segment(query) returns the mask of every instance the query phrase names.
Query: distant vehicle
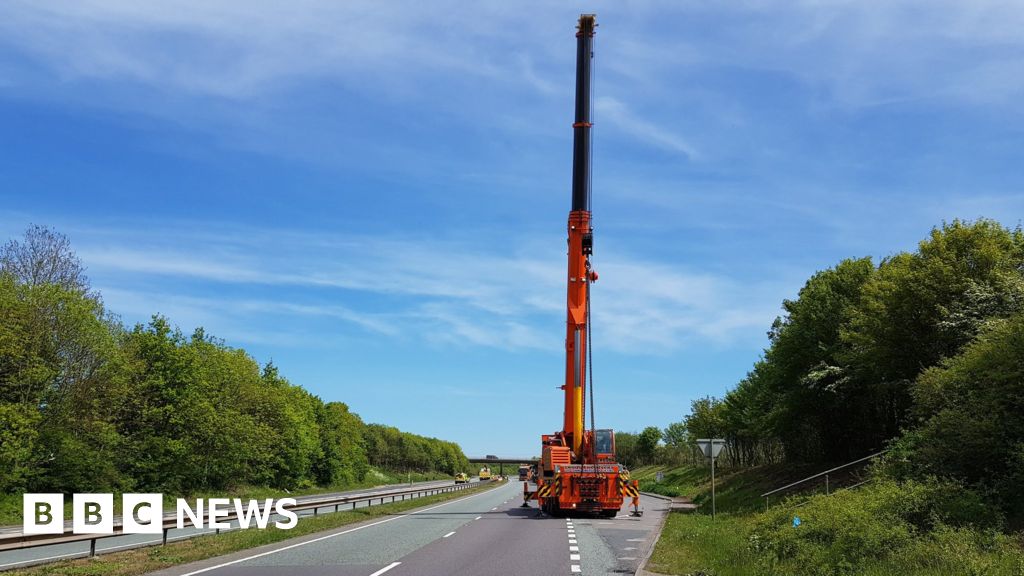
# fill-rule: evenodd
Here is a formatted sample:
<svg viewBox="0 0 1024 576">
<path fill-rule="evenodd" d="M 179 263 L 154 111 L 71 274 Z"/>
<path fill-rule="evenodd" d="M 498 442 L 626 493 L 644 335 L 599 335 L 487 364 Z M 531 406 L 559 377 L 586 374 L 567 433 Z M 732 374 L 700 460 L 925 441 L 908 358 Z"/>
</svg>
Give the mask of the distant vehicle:
<svg viewBox="0 0 1024 576">
<path fill-rule="evenodd" d="M 486 458 L 488 460 L 496 460 L 499 458 L 495 455 L 486 455 L 485 459 Z"/>
<path fill-rule="evenodd" d="M 519 474 L 519 481 L 527 481 L 529 478 L 530 466 L 520 466 L 518 470 Z"/>
<path fill-rule="evenodd" d="M 466 483 L 470 481 L 468 474 L 463 472 L 460 472 L 455 475 L 455 484 Z"/>
<path fill-rule="evenodd" d="M 492 478 L 492 474 L 490 468 L 485 466 L 480 469 L 479 474 L 479 479 L 482 481 L 489 480 Z"/>
</svg>

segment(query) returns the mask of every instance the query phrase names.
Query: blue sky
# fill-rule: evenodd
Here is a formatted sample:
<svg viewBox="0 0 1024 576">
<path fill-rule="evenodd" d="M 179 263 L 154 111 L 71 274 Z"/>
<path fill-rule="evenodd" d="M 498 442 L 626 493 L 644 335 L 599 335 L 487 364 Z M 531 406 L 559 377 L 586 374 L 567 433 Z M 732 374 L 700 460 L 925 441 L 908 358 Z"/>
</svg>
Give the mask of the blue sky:
<svg viewBox="0 0 1024 576">
<path fill-rule="evenodd" d="M 109 308 L 131 324 L 161 312 L 188 333 L 196 326 L 281 367 L 284 374 L 326 400 L 343 400 L 366 419 L 460 442 L 469 454 L 532 455 L 540 435 L 560 426 L 564 315 L 564 227 L 569 204 L 575 20 L 580 12 L 597 12 L 593 196 L 595 224 L 594 357 L 598 426 L 629 430 L 678 421 L 696 396 L 720 395 L 741 379 L 764 348 L 769 324 L 809 275 L 844 258 L 908 251 L 942 220 L 986 216 L 1016 227 L 1024 213 L 1024 39 L 1024 7 L 1012 1 L 648 2 L 397 2 L 109 1 L 47 2 L 14 0 L 0 10 L 0 238 L 18 236 L 30 222 L 48 224 L 69 235 Z"/>
</svg>

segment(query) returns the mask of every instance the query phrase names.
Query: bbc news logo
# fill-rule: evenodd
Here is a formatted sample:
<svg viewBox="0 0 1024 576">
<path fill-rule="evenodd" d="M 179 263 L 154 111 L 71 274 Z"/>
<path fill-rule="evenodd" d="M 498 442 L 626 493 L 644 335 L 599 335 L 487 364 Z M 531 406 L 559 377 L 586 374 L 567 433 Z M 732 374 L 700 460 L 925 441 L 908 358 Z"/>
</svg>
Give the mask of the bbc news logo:
<svg viewBox="0 0 1024 576">
<path fill-rule="evenodd" d="M 240 528 L 246 529 L 253 525 L 260 529 L 266 529 L 275 514 L 281 518 L 273 523 L 276 528 L 291 529 L 297 524 L 298 516 L 287 507 L 297 504 L 294 498 L 254 500 L 243 503 L 242 499 L 212 498 L 195 500 L 194 505 L 183 499 L 177 499 L 175 506 L 176 514 L 176 528 L 181 529 L 191 524 L 197 528 L 224 529 L 232 528 L 228 518 L 237 520 Z M 160 534 L 164 528 L 164 507 L 162 494 L 137 494 L 127 493 L 122 495 L 122 519 L 119 532 L 127 534 Z M 72 531 L 76 534 L 114 534 L 114 494 L 73 494 L 72 499 Z M 64 494 L 23 494 L 23 534 L 64 534 Z"/>
</svg>

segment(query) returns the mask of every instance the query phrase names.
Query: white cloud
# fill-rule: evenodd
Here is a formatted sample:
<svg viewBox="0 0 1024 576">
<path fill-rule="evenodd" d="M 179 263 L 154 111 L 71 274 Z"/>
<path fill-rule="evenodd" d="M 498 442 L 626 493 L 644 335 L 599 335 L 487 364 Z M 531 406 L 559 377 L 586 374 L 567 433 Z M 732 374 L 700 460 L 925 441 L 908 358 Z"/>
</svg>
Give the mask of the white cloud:
<svg viewBox="0 0 1024 576">
<path fill-rule="evenodd" d="M 695 148 L 685 139 L 658 125 L 635 115 L 626 105 L 612 97 L 601 97 L 596 99 L 595 106 L 595 120 L 598 124 L 602 119 L 608 120 L 610 124 L 620 131 L 632 136 L 645 145 L 657 147 L 685 155 L 688 159 L 696 159 L 698 154 Z"/>
<path fill-rule="evenodd" d="M 227 317 L 236 332 L 269 314 L 342 320 L 339 330 L 395 338 L 419 338 L 438 346 L 482 346 L 503 349 L 559 350 L 563 338 L 565 301 L 563 240 L 557 236 L 519 239 L 509 244 L 523 248 L 510 256 L 484 252 L 476 243 L 426 238 L 390 237 L 377 238 L 244 229 L 224 227 L 225 235 L 190 238 L 172 228 L 111 231 L 74 230 L 73 235 L 78 251 L 98 286 L 117 286 L 103 293 L 113 311 L 140 318 L 159 311 L 185 326 L 204 325 L 203 314 Z M 779 298 L 778 287 L 744 285 L 714 274 L 688 272 L 668 265 L 619 254 L 604 254 L 597 262 L 601 278 L 594 289 L 595 341 L 603 347 L 629 353 L 663 353 L 705 342 L 722 345 L 748 341 L 773 319 Z M 261 287 L 259 298 L 219 297 L 220 287 Z M 171 284 L 172 290 L 151 288 Z"/>
</svg>

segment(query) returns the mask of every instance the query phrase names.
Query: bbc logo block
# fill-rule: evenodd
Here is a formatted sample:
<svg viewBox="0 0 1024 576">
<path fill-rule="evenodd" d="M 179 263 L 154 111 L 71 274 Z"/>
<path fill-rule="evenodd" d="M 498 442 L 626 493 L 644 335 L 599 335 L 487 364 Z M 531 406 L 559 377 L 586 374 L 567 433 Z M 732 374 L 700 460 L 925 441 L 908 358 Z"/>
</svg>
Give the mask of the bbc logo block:
<svg viewBox="0 0 1024 576">
<path fill-rule="evenodd" d="M 76 534 L 114 534 L 114 494 L 73 494 L 71 511 L 72 532 Z M 62 534 L 65 530 L 64 494 L 23 494 L 23 534 Z M 124 494 L 122 498 L 123 510 L 122 531 L 126 533 L 162 533 L 163 499 L 161 494 Z"/>
<path fill-rule="evenodd" d="M 182 529 L 189 524 L 197 528 L 228 529 L 233 527 L 232 521 L 242 530 L 254 525 L 257 529 L 266 529 L 273 519 L 273 525 L 280 529 L 291 529 L 297 524 L 298 516 L 291 508 L 297 504 L 293 498 L 242 501 L 238 498 L 231 499 L 225 498 L 197 499 L 192 503 L 180 498 L 175 502 L 175 528 Z M 120 534 L 161 534 L 165 528 L 164 519 L 163 495 L 126 493 L 121 496 L 121 520 L 117 527 Z M 115 534 L 114 494 L 73 494 L 71 498 L 71 531 L 75 534 Z M 61 494 L 23 494 L 23 534 L 61 534 L 65 532 L 65 496 Z"/>
</svg>

